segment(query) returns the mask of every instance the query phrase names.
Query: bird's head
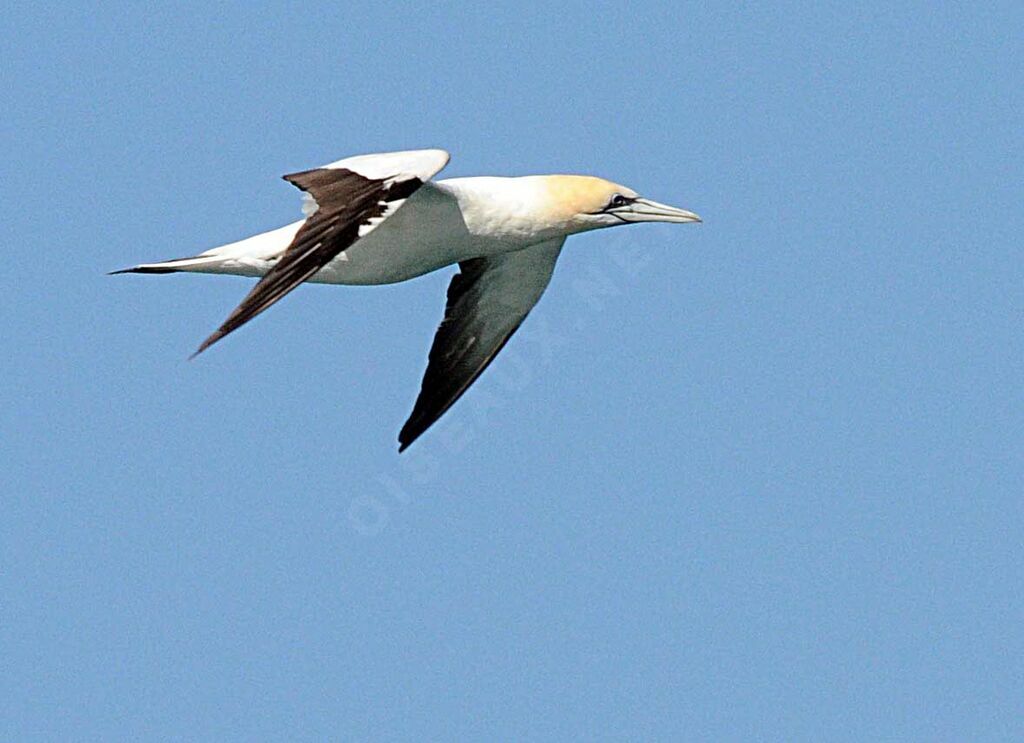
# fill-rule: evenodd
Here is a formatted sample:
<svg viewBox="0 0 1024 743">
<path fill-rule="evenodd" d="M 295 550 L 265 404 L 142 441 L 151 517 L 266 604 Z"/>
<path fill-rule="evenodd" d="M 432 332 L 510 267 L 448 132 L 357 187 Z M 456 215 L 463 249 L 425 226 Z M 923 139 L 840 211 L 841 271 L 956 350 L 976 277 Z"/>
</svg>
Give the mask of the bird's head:
<svg viewBox="0 0 1024 743">
<path fill-rule="evenodd" d="M 545 185 L 548 191 L 548 202 L 551 206 L 553 219 L 564 224 L 567 231 L 572 233 L 636 222 L 667 222 L 676 223 L 701 222 L 700 217 L 692 212 L 653 201 L 642 197 L 630 188 L 596 177 L 572 175 L 545 176 Z"/>
</svg>

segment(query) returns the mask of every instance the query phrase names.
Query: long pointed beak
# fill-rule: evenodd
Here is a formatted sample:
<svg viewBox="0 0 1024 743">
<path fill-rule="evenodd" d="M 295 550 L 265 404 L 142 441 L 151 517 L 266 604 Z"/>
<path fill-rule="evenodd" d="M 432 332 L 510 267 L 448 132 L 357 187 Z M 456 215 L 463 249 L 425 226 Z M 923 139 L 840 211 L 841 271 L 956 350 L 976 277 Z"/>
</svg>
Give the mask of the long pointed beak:
<svg viewBox="0 0 1024 743">
<path fill-rule="evenodd" d="M 616 215 L 630 222 L 662 222 L 679 223 L 702 222 L 701 218 L 693 212 L 659 203 L 645 198 L 638 198 L 627 206 L 613 211 Z"/>
</svg>

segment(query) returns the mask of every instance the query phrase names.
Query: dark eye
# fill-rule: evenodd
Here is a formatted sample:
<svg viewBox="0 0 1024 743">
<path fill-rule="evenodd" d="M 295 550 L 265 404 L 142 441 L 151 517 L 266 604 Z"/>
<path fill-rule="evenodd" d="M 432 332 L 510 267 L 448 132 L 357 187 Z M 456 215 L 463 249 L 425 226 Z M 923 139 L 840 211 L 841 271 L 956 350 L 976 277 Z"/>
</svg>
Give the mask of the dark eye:
<svg viewBox="0 0 1024 743">
<path fill-rule="evenodd" d="M 615 208 L 624 206 L 630 203 L 630 199 L 621 194 L 614 194 L 609 203 L 609 208 Z"/>
</svg>

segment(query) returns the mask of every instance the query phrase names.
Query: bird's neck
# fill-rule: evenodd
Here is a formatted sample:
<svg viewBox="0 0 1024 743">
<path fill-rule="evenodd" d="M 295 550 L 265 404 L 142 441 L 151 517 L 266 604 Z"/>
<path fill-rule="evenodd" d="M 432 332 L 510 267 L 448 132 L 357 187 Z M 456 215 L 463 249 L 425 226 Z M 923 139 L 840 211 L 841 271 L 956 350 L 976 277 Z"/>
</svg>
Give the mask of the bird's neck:
<svg viewBox="0 0 1024 743">
<path fill-rule="evenodd" d="M 523 177 L 472 177 L 441 180 L 437 185 L 451 192 L 457 200 L 468 230 L 481 237 L 496 238 L 529 245 L 539 241 L 567 235 L 575 230 L 564 210 L 551 200 L 547 176 L 527 176 Z"/>
</svg>

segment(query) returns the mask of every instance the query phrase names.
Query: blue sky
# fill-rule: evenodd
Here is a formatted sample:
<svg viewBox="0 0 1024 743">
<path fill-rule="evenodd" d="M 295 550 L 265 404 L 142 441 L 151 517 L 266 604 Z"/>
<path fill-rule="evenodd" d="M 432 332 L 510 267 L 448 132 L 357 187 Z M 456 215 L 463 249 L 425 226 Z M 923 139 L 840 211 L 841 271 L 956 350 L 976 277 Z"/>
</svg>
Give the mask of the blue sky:
<svg viewBox="0 0 1024 743">
<path fill-rule="evenodd" d="M 1024 107 L 1020 4 L 865 3 L 737 4 L 394 5 L 226 4 L 6 4 L 0 12 L 4 245 L 0 558 L 4 739 L 667 740 L 1009 740 L 1024 737 L 1022 372 Z M 289 222 L 299 215 L 299 195 L 278 176 L 356 153 L 433 146 L 453 152 L 446 175 L 593 172 L 703 215 L 705 224 L 611 230 L 570 239 L 548 293 L 496 363 L 436 428 L 400 457 L 394 439 L 414 400 L 450 272 L 380 289 L 307 286 L 193 363 L 185 359 L 249 288 L 240 277 L 103 275 L 134 262 L 184 255 Z"/>
</svg>

